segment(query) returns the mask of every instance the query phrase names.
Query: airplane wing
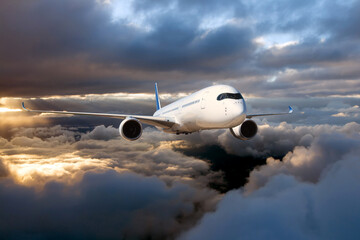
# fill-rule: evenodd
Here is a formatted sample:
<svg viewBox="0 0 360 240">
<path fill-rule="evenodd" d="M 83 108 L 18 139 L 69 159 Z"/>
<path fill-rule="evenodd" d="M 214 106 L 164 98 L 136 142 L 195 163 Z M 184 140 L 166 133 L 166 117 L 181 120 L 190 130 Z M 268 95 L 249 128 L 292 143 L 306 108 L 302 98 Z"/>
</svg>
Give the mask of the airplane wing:
<svg viewBox="0 0 360 240">
<path fill-rule="evenodd" d="M 106 117 L 122 119 L 129 118 L 135 118 L 139 120 L 140 122 L 154 126 L 164 128 L 170 128 L 176 123 L 174 119 L 173 118 L 163 117 L 146 116 L 140 115 L 117 114 L 103 113 L 80 112 L 60 111 L 35 110 L 27 109 L 24 104 L 24 102 L 22 102 L 22 107 L 24 111 L 40 113 L 44 113 L 63 114 L 77 115 L 94 116 Z"/>
<path fill-rule="evenodd" d="M 245 115 L 247 116 L 245 117 L 250 119 L 254 117 L 266 116 L 279 115 L 284 115 L 293 113 L 293 110 L 291 106 L 289 106 L 289 110 L 288 112 L 278 113 L 274 113 L 258 114 L 253 114 Z"/>
</svg>

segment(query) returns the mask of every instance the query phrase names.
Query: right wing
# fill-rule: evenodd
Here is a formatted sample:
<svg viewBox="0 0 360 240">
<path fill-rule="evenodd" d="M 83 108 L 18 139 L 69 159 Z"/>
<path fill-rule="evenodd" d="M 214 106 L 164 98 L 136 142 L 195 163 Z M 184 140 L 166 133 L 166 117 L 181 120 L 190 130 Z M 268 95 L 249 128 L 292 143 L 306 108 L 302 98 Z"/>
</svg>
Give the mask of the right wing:
<svg viewBox="0 0 360 240">
<path fill-rule="evenodd" d="M 24 104 L 24 102 L 22 102 L 22 106 L 23 110 L 30 112 L 43 113 L 64 114 L 76 115 L 95 116 L 106 117 L 122 119 L 129 118 L 135 118 L 139 120 L 140 122 L 154 126 L 164 128 L 170 128 L 176 123 L 173 118 L 165 117 L 156 117 L 152 116 L 136 115 L 120 114 L 100 113 L 80 112 L 58 111 L 36 110 L 31 110 L 26 108 Z"/>
<path fill-rule="evenodd" d="M 258 114 L 253 114 L 245 115 L 247 116 L 245 117 L 250 119 L 254 117 L 265 116 L 280 115 L 284 115 L 293 113 L 293 110 L 291 106 L 289 106 L 289 110 L 288 112 L 278 113 L 274 113 Z"/>
</svg>

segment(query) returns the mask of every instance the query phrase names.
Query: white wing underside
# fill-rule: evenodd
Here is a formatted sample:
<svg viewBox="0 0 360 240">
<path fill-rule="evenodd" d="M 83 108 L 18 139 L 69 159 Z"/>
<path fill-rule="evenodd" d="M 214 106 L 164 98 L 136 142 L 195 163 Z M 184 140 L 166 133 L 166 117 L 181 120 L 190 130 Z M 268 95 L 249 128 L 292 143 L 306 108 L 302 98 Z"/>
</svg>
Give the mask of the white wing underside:
<svg viewBox="0 0 360 240">
<path fill-rule="evenodd" d="M 59 111 L 36 110 L 32 110 L 25 108 L 24 103 L 22 103 L 22 107 L 24 110 L 29 112 L 44 113 L 60 114 L 77 115 L 92 116 L 107 117 L 120 119 L 131 118 L 135 118 L 139 120 L 140 122 L 154 126 L 162 128 L 171 128 L 175 123 L 174 119 L 166 117 L 161 117 L 147 116 L 139 115 L 117 114 L 103 113 L 81 112 Z"/>
<path fill-rule="evenodd" d="M 289 106 L 289 110 L 288 112 L 278 113 L 273 113 L 257 114 L 252 114 L 246 115 L 246 118 L 250 119 L 254 117 L 268 116 L 279 115 L 283 115 L 290 114 L 294 111 L 293 110 L 291 106 Z"/>
</svg>

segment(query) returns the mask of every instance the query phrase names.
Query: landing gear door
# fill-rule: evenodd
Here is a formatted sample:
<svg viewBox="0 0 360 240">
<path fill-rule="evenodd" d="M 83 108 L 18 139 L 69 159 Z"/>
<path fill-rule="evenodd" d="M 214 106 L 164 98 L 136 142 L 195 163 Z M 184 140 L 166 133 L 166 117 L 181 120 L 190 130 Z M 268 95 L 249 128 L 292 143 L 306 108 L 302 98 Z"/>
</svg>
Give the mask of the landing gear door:
<svg viewBox="0 0 360 240">
<path fill-rule="evenodd" d="M 209 94 L 209 92 L 207 91 L 202 95 L 201 102 L 201 109 L 205 109 L 206 107 L 206 101 L 207 97 Z"/>
</svg>

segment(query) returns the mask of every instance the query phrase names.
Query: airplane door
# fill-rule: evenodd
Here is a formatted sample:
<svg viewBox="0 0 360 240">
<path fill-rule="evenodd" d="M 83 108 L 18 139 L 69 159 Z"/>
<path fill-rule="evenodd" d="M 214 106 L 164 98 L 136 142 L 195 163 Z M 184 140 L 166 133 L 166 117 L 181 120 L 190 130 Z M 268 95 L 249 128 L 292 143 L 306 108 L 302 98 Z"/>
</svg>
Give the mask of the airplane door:
<svg viewBox="0 0 360 240">
<path fill-rule="evenodd" d="M 207 90 L 202 96 L 201 101 L 201 109 L 205 109 L 206 107 L 206 99 L 209 93 Z"/>
</svg>

